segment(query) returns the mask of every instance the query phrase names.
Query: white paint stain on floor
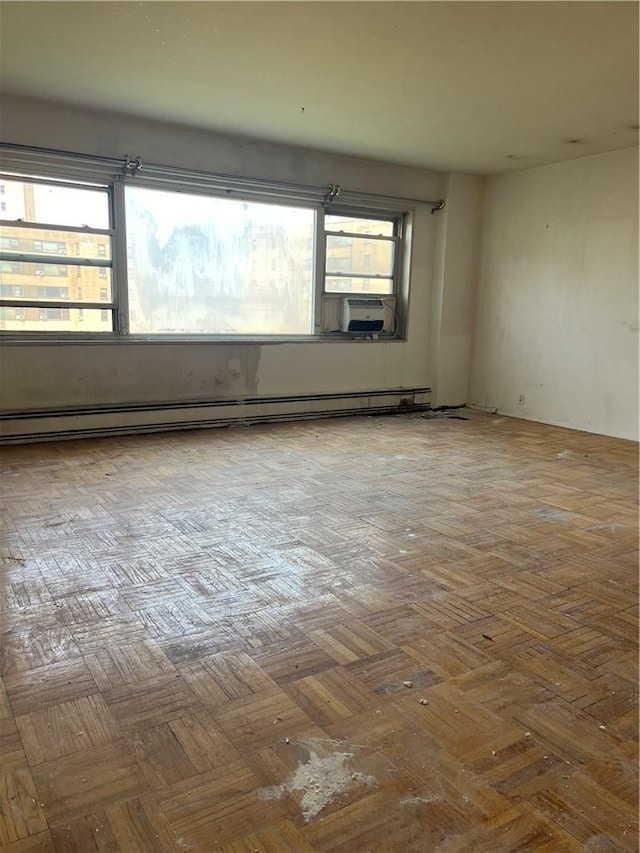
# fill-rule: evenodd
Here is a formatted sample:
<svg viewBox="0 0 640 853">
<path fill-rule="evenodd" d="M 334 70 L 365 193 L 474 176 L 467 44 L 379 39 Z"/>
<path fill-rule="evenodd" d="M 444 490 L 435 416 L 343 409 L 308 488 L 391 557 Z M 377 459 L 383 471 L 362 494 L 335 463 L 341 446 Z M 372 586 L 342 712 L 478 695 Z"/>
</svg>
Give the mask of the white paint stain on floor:
<svg viewBox="0 0 640 853">
<path fill-rule="evenodd" d="M 435 792 L 428 791 L 420 795 L 414 795 L 408 796 L 400 800 L 400 806 L 415 806 L 417 807 L 439 802 L 443 799 L 442 795 Z"/>
<path fill-rule="evenodd" d="M 303 815 L 306 821 L 312 820 L 328 805 L 344 796 L 349 790 L 359 785 L 376 786 L 375 778 L 357 771 L 353 766 L 354 754 L 349 752 L 333 752 L 321 758 L 315 750 L 310 750 L 308 760 L 300 764 L 290 779 L 282 785 L 262 789 L 261 793 L 262 799 L 280 799 L 293 792 L 303 792 L 301 804 Z"/>
</svg>

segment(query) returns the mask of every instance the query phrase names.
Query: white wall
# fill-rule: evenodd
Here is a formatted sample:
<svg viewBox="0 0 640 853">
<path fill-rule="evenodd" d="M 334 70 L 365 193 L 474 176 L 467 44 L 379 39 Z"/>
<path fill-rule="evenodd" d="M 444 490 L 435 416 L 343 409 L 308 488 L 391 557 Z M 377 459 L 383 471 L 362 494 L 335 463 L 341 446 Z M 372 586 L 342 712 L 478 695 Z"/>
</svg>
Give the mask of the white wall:
<svg viewBox="0 0 640 853">
<path fill-rule="evenodd" d="M 417 209 L 413 219 L 410 307 L 407 341 L 373 342 L 317 342 L 247 345 L 219 343 L 179 344 L 145 344 L 120 342 L 103 344 L 4 344 L 0 379 L 3 409 L 18 410 L 219 399 L 271 395 L 294 395 L 333 392 L 352 392 L 429 386 L 432 378 L 426 329 L 430 308 L 437 218 L 426 207 Z M 6 142 L 112 157 L 138 156 L 151 163 L 321 186 L 339 182 L 347 190 L 423 199 L 441 198 L 446 177 L 438 173 L 316 153 L 113 114 L 86 111 L 74 107 L 7 96 L 2 100 L 2 138 Z"/>
<path fill-rule="evenodd" d="M 638 440 L 638 148 L 634 148 L 488 178 L 484 199 L 477 313 L 469 396 L 469 404 L 518 417 Z M 525 403 L 519 406 L 518 395 L 525 394 Z"/>
<path fill-rule="evenodd" d="M 452 173 L 447 176 L 445 190 L 447 204 L 438 217 L 436 243 L 436 272 L 432 285 L 430 330 L 431 402 L 432 407 L 465 405 L 467 399 L 474 321 L 480 229 L 484 179 L 476 176 Z"/>
</svg>

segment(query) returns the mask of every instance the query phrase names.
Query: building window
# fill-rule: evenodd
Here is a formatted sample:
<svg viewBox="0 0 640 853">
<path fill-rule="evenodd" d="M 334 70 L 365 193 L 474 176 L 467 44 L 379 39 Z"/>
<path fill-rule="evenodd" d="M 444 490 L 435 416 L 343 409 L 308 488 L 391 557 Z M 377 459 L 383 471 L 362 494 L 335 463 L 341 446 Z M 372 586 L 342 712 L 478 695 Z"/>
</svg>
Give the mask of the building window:
<svg viewBox="0 0 640 853">
<path fill-rule="evenodd" d="M 351 217 L 330 214 L 325 217 L 325 293 L 364 292 L 385 295 L 393 294 L 395 290 L 397 245 L 399 241 L 399 220 L 363 217 Z"/>
<path fill-rule="evenodd" d="M 19 272 L 23 293 L 8 293 L 2 287 L 0 307 L 10 309 L 12 300 L 19 298 L 30 303 L 28 308 L 14 306 L 16 312 L 22 314 L 21 331 L 69 331 L 69 318 L 84 319 L 83 298 L 80 289 L 75 299 L 70 298 L 69 288 L 47 284 L 52 280 L 70 277 L 70 268 L 74 270 L 71 277 L 79 277 L 88 269 L 93 277 L 95 272 L 89 261 L 80 257 L 81 247 L 78 230 L 82 228 L 82 240 L 100 241 L 103 247 L 104 278 L 111 264 L 111 243 L 114 233 L 110 217 L 112 191 L 109 187 L 61 182 L 48 183 L 45 178 L 35 179 L 6 177 L 3 182 L 10 191 L 17 214 L 16 221 L 3 225 L 0 246 L 1 272 Z M 86 330 L 105 330 L 99 324 L 99 315 L 97 310 L 87 312 Z M 25 258 L 21 261 L 13 260 L 19 252 Z M 70 307 L 63 309 L 59 303 L 64 300 Z M 66 322 L 57 326 L 52 321 Z M 0 329 L 11 331 L 1 324 Z M 64 264 L 59 263 L 64 255 Z"/>
<path fill-rule="evenodd" d="M 200 196 L 131 186 L 125 187 L 127 242 L 135 248 L 130 261 L 129 299 L 137 305 L 136 316 L 131 318 L 131 332 L 140 334 L 281 335 L 307 335 L 313 332 L 314 257 L 308 246 L 315 228 L 314 209 Z M 280 274 L 274 279 L 268 272 L 277 268 Z"/>
<path fill-rule="evenodd" d="M 37 331 L 46 314 L 48 335 L 53 331 L 151 336 L 237 336 L 245 338 L 323 334 L 327 312 L 335 312 L 336 300 L 324 297 L 363 293 L 400 298 L 400 317 L 407 301 L 406 287 L 398 293 L 398 259 L 403 237 L 403 213 L 382 213 L 394 208 L 389 199 L 380 199 L 380 210 L 369 209 L 361 196 L 352 194 L 353 211 L 342 193 L 339 204 L 317 188 L 244 181 L 186 172 L 147 169 L 133 180 L 123 170 L 97 160 L 94 174 L 106 175 L 103 183 L 83 184 L 89 171 L 85 161 L 80 172 L 75 159 L 58 154 L 61 165 L 55 168 L 56 179 L 1 176 L 16 210 L 16 220 L 2 228 L 0 248 L 3 275 L 18 272 L 30 307 L 22 311 L 16 292 L 0 291 L 0 308 L 20 312 L 26 317 L 23 332 Z M 72 288 L 52 288 L 54 276 L 67 278 Z M 79 281 L 89 282 L 85 298 Z M 66 326 L 55 325 L 61 318 L 64 309 Z M 49 159 L 42 157 L 44 171 L 50 167 Z"/>
</svg>

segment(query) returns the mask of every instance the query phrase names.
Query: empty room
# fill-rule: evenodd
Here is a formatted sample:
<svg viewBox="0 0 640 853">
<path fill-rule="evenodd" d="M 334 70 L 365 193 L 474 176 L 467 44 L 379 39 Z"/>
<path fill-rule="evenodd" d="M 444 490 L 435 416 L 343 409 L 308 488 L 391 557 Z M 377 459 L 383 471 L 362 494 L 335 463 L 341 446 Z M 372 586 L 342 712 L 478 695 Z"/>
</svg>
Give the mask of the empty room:
<svg viewBox="0 0 640 853">
<path fill-rule="evenodd" d="M 481 853 L 638 851 L 638 2 L 13 2 L 0 2 L 0 849 L 15 853 Z"/>
</svg>

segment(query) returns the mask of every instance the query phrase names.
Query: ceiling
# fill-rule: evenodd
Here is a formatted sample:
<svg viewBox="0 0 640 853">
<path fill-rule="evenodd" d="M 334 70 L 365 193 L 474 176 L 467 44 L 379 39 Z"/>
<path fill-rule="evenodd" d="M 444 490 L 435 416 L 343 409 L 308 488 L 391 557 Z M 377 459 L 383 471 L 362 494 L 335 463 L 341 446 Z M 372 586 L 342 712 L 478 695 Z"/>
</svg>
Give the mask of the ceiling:
<svg viewBox="0 0 640 853">
<path fill-rule="evenodd" d="M 570 2 L 0 2 L 0 67 L 3 91 L 144 116 L 352 156 L 423 167 L 488 174 L 637 145 L 638 103 L 638 2 Z"/>
</svg>

